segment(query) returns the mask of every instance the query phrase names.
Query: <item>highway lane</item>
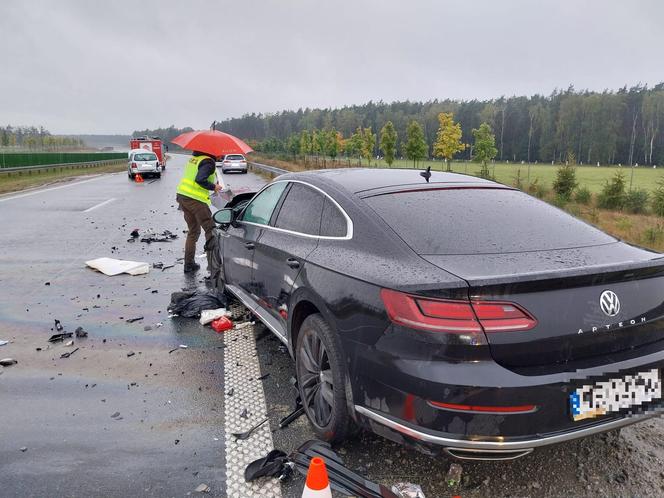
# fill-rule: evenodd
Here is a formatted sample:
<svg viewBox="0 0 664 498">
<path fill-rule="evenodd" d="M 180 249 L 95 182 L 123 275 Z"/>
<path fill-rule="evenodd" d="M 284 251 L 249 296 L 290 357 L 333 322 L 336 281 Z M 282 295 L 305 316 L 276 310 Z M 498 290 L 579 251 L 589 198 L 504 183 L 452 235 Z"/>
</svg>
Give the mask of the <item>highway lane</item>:
<svg viewBox="0 0 664 498">
<path fill-rule="evenodd" d="M 203 271 L 193 278 L 185 276 L 177 259 L 182 257 L 186 225 L 174 199 L 185 158 L 175 154 L 161 179 L 140 184 L 129 181 L 126 174 L 112 174 L 0 197 L 0 286 L 0 340 L 12 341 L 0 349 L 0 357 L 13 357 L 20 363 L 0 370 L 0 495 L 5 496 L 184 496 L 201 483 L 211 485 L 211 496 L 225 496 L 224 399 L 223 339 L 193 320 L 168 319 L 166 309 L 171 292 L 202 285 Z M 164 271 L 152 269 L 148 275 L 108 277 L 85 267 L 84 261 L 104 256 L 177 265 Z M 55 319 L 59 319 L 69 332 L 82 325 L 90 337 L 75 341 L 80 350 L 63 360 L 60 353 L 74 349 L 47 343 Z M 173 243 L 127 243 L 134 227 L 142 232 L 170 230 L 179 236 Z M 265 181 L 254 174 L 242 175 L 242 184 L 259 187 Z M 227 175 L 225 182 L 236 183 L 240 175 Z M 145 318 L 130 325 L 125 320 L 141 316 Z M 168 354 L 182 343 L 190 347 Z M 197 250 L 202 253 L 203 236 Z"/>
<path fill-rule="evenodd" d="M 176 207 L 174 192 L 186 158 L 175 155 L 162 179 L 135 185 L 121 173 L 0 197 L 0 339 L 13 341 L 0 349 L 0 357 L 15 357 L 19 364 L 0 370 L 0 496 L 184 496 L 201 483 L 211 485 L 211 496 L 227 496 L 226 483 L 233 483 L 236 496 L 252 496 L 241 490 L 243 462 L 226 460 L 241 458 L 228 443 L 227 432 L 253 420 L 238 420 L 238 414 L 245 406 L 257 420 L 267 408 L 274 447 L 289 451 L 313 436 L 304 416 L 284 430 L 277 430 L 279 419 L 290 411 L 295 397 L 288 380 L 294 375 L 293 364 L 276 339 L 257 330 L 255 351 L 250 333 L 219 336 L 192 320 L 168 319 L 165 309 L 172 291 L 203 285 L 202 276 L 186 277 L 177 261 L 182 255 L 185 224 Z M 511 462 L 463 462 L 462 487 L 450 489 L 444 480 L 451 461 L 445 458 L 434 459 L 364 432 L 338 448 L 348 465 L 363 475 L 388 485 L 402 480 L 422 484 L 427 496 L 592 496 L 597 494 L 654 495 L 662 493 L 658 469 L 664 462 L 664 420 L 656 419 L 623 430 L 620 436 L 600 436 L 537 451 L 529 457 Z M 175 264 L 173 268 L 140 276 L 107 277 L 84 267 L 85 260 L 103 256 Z M 81 349 L 67 359 L 60 359 L 61 352 L 72 350 L 58 344 L 46 350 L 54 319 L 60 319 L 68 331 L 82 325 L 91 336 L 76 343 Z M 228 353 L 244 355 L 243 367 L 270 377 L 250 385 L 245 399 L 236 395 L 230 403 L 224 400 L 225 382 L 243 382 L 235 361 L 225 362 Z M 131 229 L 175 232 L 180 237 L 172 243 L 127 243 Z M 251 173 L 247 175 L 224 175 L 235 190 L 258 188 L 266 180 Z M 282 496 L 297 497 L 301 493 L 302 479 L 296 479 L 280 488 Z M 125 319 L 141 316 L 145 318 L 130 325 Z M 244 349 L 228 348 L 249 339 Z M 190 347 L 168 354 L 182 343 Z"/>
</svg>

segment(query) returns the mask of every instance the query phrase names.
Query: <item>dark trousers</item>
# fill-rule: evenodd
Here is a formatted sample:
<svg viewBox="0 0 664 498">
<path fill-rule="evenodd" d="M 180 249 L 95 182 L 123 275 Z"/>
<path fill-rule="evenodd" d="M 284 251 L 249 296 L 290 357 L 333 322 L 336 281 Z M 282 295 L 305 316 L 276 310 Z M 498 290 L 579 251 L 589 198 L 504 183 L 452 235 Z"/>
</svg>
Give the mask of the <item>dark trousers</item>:
<svg viewBox="0 0 664 498">
<path fill-rule="evenodd" d="M 184 259 L 185 265 L 195 263 L 194 259 L 196 250 L 196 245 L 202 227 L 205 233 L 206 243 L 213 235 L 213 230 L 215 226 L 211 213 L 210 207 L 205 203 L 177 193 L 176 199 L 183 212 L 188 228 L 188 232 L 185 244 L 185 252 Z"/>
</svg>

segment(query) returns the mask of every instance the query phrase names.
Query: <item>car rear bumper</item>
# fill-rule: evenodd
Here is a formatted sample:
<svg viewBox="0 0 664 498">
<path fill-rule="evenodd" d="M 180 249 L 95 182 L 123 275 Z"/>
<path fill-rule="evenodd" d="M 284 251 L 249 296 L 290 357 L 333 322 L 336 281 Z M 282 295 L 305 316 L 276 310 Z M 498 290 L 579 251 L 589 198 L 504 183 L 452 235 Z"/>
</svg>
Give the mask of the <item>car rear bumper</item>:
<svg viewBox="0 0 664 498">
<path fill-rule="evenodd" d="M 147 167 L 130 168 L 129 172 L 130 171 L 132 174 L 141 173 L 139 174 L 148 173 L 160 173 L 163 169 L 159 166 L 153 167 L 155 166 L 148 166 L 150 167 L 145 166 Z"/>
<path fill-rule="evenodd" d="M 222 172 L 245 172 L 249 169 L 246 165 L 242 166 L 238 165 L 226 165 L 224 166 L 219 166 L 222 170 Z"/>
<path fill-rule="evenodd" d="M 358 414 L 417 443 L 435 447 L 439 447 L 449 454 L 458 458 L 478 460 L 505 460 L 518 458 L 532 452 L 535 448 L 564 442 L 620 428 L 661 414 L 662 408 L 644 414 L 601 422 L 582 428 L 555 433 L 526 437 L 519 439 L 494 438 L 490 439 L 477 439 L 461 438 L 457 435 L 452 434 L 428 431 L 383 413 L 362 406 L 356 405 L 355 409 Z"/>
<path fill-rule="evenodd" d="M 532 376 L 520 375 L 491 361 L 449 362 L 408 358 L 384 357 L 374 350 L 357 356 L 351 374 L 355 412 L 360 423 L 375 432 L 395 441 L 415 446 L 430 454 L 445 452 L 464 458 L 493 459 L 518 458 L 538 447 L 583 437 L 625 426 L 661 413 L 664 409 L 662 398 L 646 404 L 591 418 L 575 421 L 571 415 L 570 395 L 579 387 L 654 369 L 664 370 L 664 350 L 658 352 L 603 366 L 569 372 Z M 534 409 L 513 412 L 483 412 L 474 409 L 490 407 L 507 408 L 530 406 Z"/>
</svg>

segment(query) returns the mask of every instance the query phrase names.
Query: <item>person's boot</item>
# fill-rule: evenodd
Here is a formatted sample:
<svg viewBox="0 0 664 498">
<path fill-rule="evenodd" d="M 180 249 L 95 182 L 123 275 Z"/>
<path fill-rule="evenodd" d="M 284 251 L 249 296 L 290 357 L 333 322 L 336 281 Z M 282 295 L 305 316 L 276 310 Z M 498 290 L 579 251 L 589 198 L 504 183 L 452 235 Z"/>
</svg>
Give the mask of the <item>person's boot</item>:
<svg viewBox="0 0 664 498">
<path fill-rule="evenodd" d="M 200 265 L 194 262 L 192 263 L 185 263 L 184 268 L 184 273 L 192 273 L 197 271 L 200 269 Z"/>
</svg>

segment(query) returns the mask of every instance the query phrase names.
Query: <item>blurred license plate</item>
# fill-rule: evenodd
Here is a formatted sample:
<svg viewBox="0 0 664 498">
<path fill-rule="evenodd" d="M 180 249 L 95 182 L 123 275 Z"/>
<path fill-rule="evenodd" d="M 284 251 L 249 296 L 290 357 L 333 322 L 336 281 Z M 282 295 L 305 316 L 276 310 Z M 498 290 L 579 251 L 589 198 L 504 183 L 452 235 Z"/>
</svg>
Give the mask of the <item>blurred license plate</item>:
<svg viewBox="0 0 664 498">
<path fill-rule="evenodd" d="M 662 398 L 661 375 L 659 369 L 652 369 L 648 371 L 600 382 L 578 388 L 569 395 L 572 419 L 576 421 L 596 417 L 632 407 L 636 407 L 648 402 Z"/>
</svg>

